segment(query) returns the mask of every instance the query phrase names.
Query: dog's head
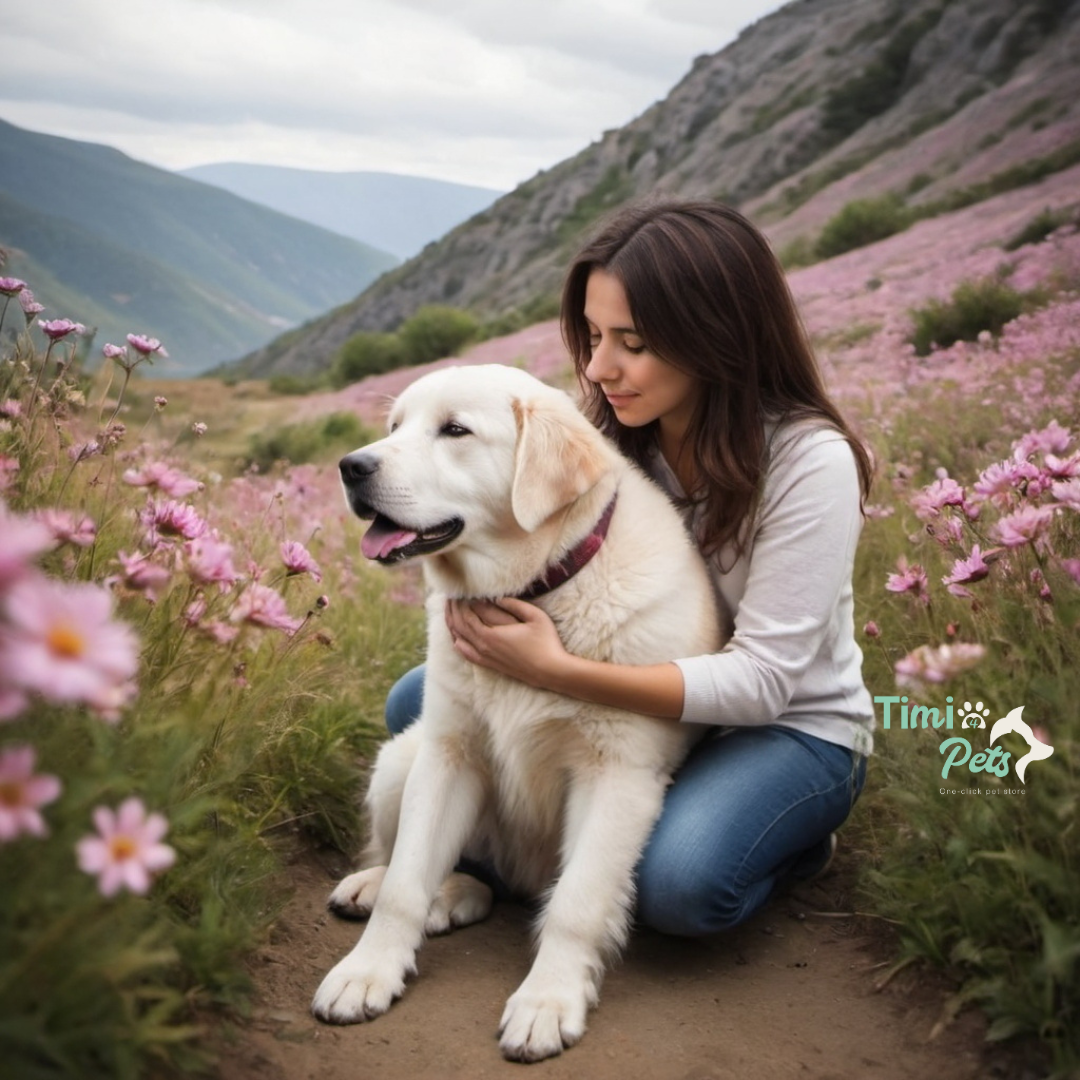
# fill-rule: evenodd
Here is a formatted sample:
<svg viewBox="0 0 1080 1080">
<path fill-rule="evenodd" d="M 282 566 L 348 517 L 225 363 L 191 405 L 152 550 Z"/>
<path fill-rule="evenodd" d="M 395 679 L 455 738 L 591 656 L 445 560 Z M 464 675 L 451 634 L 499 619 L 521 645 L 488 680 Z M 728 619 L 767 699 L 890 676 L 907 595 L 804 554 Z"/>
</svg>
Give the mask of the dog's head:
<svg viewBox="0 0 1080 1080">
<path fill-rule="evenodd" d="M 484 540 L 532 532 L 593 488 L 612 466 L 615 454 L 567 396 L 520 370 L 499 365 L 444 368 L 418 380 L 402 393 L 389 412 L 387 437 L 343 457 L 339 468 L 349 506 L 358 517 L 373 520 L 361 543 L 364 556 L 388 564 L 465 545 L 483 546 Z"/>
</svg>

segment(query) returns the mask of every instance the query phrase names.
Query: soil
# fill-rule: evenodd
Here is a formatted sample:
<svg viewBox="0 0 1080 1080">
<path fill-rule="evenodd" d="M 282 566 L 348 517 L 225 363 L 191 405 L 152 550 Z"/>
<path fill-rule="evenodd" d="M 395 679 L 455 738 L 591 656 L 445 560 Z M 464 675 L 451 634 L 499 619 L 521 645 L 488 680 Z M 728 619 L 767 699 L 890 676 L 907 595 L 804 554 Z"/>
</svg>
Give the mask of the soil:
<svg viewBox="0 0 1080 1080">
<path fill-rule="evenodd" d="M 395 1080 L 520 1077 L 529 1069 L 542 1080 L 971 1080 L 1031 1080 L 1041 1074 L 1014 1056 L 1005 1058 L 983 1041 L 984 1021 L 972 1010 L 944 1023 L 948 987 L 910 968 L 887 980 L 893 954 L 884 923 L 850 913 L 853 854 L 845 861 L 843 845 L 833 868 L 818 881 L 777 896 L 756 918 L 729 934 L 691 942 L 637 929 L 621 961 L 609 972 L 583 1041 L 560 1056 L 529 1066 L 503 1061 L 495 1034 L 505 1000 L 525 976 L 530 960 L 531 911 L 525 906 L 498 903 L 486 922 L 426 942 L 419 956 L 419 975 L 386 1016 L 346 1028 L 322 1025 L 310 1016 L 307 1006 L 323 975 L 354 943 L 363 925 L 339 920 L 326 911 L 325 900 L 336 879 L 351 869 L 338 855 L 306 855 L 292 866 L 295 892 L 270 941 L 251 964 L 257 999 L 251 1019 L 232 1033 L 221 1053 L 222 1080 Z"/>
</svg>

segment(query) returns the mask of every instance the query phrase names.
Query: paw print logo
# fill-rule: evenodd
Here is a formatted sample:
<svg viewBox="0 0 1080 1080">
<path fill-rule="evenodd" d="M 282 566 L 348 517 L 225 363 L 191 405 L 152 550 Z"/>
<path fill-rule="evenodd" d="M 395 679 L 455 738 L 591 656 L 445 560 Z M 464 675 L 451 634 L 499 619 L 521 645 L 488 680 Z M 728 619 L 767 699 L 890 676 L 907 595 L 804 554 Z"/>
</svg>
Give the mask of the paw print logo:
<svg viewBox="0 0 1080 1080">
<path fill-rule="evenodd" d="M 961 722 L 960 726 L 964 728 L 986 728 L 986 719 L 990 714 L 990 709 L 984 706 L 982 701 L 976 702 L 974 706 L 969 702 L 965 701 L 962 708 L 958 711 L 957 716 Z"/>
</svg>

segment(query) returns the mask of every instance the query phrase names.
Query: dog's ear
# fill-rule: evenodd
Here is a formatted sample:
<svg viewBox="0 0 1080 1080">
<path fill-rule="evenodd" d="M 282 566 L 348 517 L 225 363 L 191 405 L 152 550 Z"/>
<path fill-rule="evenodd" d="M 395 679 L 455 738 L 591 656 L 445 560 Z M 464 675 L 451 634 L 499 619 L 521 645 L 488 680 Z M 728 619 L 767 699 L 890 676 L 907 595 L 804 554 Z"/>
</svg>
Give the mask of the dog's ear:
<svg viewBox="0 0 1080 1080">
<path fill-rule="evenodd" d="M 541 400 L 525 402 L 515 399 L 512 403 L 518 434 L 511 500 L 514 517 L 525 532 L 532 532 L 551 516 L 591 490 L 610 467 L 603 439 L 585 418 L 575 412 L 569 415 Z"/>
</svg>

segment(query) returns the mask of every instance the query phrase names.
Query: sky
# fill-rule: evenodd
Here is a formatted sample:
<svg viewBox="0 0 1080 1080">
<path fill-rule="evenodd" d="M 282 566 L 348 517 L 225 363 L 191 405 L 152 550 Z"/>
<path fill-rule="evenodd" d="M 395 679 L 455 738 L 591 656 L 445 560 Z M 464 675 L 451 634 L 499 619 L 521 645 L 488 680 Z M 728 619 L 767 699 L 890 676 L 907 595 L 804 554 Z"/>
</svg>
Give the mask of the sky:
<svg viewBox="0 0 1080 1080">
<path fill-rule="evenodd" d="M 397 172 L 507 190 L 580 151 L 608 129 L 621 127 L 662 98 L 688 72 L 695 56 L 716 52 L 762 16 L 783 6 L 782 0 L 38 0 L 0 0 L 0 118 L 25 129 L 113 146 L 144 162 L 172 170 L 231 160 L 320 170 Z"/>
</svg>

